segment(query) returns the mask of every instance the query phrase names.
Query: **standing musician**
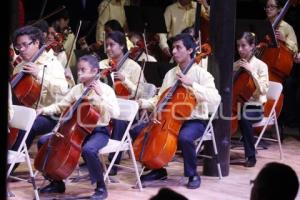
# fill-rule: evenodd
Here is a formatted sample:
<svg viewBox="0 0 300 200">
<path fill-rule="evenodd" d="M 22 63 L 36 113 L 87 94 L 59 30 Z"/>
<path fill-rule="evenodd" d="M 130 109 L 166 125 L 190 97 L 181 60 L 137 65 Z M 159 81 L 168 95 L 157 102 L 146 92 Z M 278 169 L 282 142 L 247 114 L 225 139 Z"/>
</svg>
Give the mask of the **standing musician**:
<svg viewBox="0 0 300 200">
<path fill-rule="evenodd" d="M 254 140 L 252 124 L 259 121 L 263 118 L 263 114 L 264 104 L 267 100 L 266 94 L 268 90 L 269 86 L 268 66 L 262 61 L 258 59 L 254 56 L 255 44 L 255 37 L 254 33 L 245 32 L 240 36 L 238 37 L 237 44 L 237 49 L 240 57 L 241 58 L 234 63 L 234 71 L 236 71 L 241 67 L 248 71 L 252 78 L 256 87 L 256 89 L 253 94 L 249 101 L 245 104 L 241 110 L 241 117 L 239 120 L 239 124 L 243 138 L 245 153 L 246 160 L 245 167 L 254 167 L 256 163 Z"/>
<path fill-rule="evenodd" d="M 124 7 L 125 3 L 125 0 L 104 0 L 99 4 L 98 9 L 98 18 L 96 30 L 96 42 L 102 44 L 105 38 L 104 37 L 104 26 L 106 22 L 113 19 L 118 21 L 123 28 L 125 27 L 126 23 L 126 19 Z"/>
<path fill-rule="evenodd" d="M 107 53 L 108 59 L 102 60 L 99 64 L 101 70 L 110 69 L 114 67 L 109 65 L 111 60 L 116 64 L 120 62 L 124 56 L 128 51 L 126 43 L 126 39 L 124 34 L 118 31 L 108 33 L 106 37 L 106 41 Z M 129 58 L 128 57 L 123 64 L 117 71 L 113 73 L 114 78 L 119 79 L 122 83 L 129 91 L 129 98 L 133 98 L 135 95 L 141 71 L 141 68 L 136 62 Z M 113 120 L 113 125 L 112 138 L 114 139 L 121 140 L 125 131 L 128 122 L 119 120 Z M 118 156 L 116 163 L 117 164 L 120 162 L 121 156 Z M 116 173 L 116 168 L 113 168 L 111 174 L 112 175 Z M 144 81 L 144 77 L 141 73 L 141 81 Z M 109 158 L 111 159 L 113 158 L 113 154 L 110 154 Z"/>
<path fill-rule="evenodd" d="M 217 89 L 215 87 L 214 78 L 210 73 L 198 66 L 195 62 L 185 76 L 182 71 L 188 66 L 192 59 L 193 53 L 196 46 L 195 42 L 191 35 L 187 34 L 180 34 L 175 36 L 173 43 L 173 48 L 172 53 L 174 59 L 178 65 L 167 72 L 164 79 L 158 95 L 148 100 L 140 99 L 138 102 L 141 108 L 144 109 L 154 110 L 157 103 L 161 96 L 166 90 L 174 85 L 177 80 L 180 80 L 183 86 L 192 91 L 195 96 L 197 103 L 188 120 L 184 121 L 179 133 L 178 142 L 179 147 L 182 151 L 184 163 L 184 176 L 189 177 L 187 188 L 192 189 L 200 188 L 201 180 L 199 174 L 197 173 L 196 156 L 196 148 L 194 144 L 194 141 L 203 135 L 208 117 L 208 104 L 217 104 L 220 100 L 220 96 Z M 165 168 L 154 170 L 148 174 L 140 176 L 142 181 L 161 180 L 167 178 L 167 172 Z M 135 139 L 140 132 L 140 130 L 147 124 L 143 124 L 138 126 L 131 131 L 132 138 Z"/>
<path fill-rule="evenodd" d="M 290 25 L 286 22 L 283 19 L 279 24 L 276 30 L 275 35 L 276 39 L 277 39 L 283 42 L 293 53 L 294 54 L 298 51 L 297 40 L 294 30 L 291 25 Z M 283 1 L 281 0 L 268 0 L 266 4 L 265 9 L 268 20 L 272 23 L 273 23 L 277 16 L 280 12 L 284 5 Z"/>
<path fill-rule="evenodd" d="M 68 91 L 68 84 L 65 77 L 64 73 L 64 69 L 60 63 L 53 54 L 48 52 L 44 51 L 36 61 L 35 63 L 29 62 L 31 58 L 35 56 L 41 46 L 45 43 L 44 38 L 42 32 L 38 28 L 30 26 L 26 26 L 16 30 L 13 36 L 13 44 L 15 49 L 19 52 L 19 56 L 22 58 L 22 62 L 17 65 L 14 69 L 13 74 L 16 74 L 22 70 L 23 71 L 30 74 L 41 84 L 42 89 L 40 99 L 36 104 L 38 104 L 38 109 L 49 105 L 61 99 Z M 30 133 L 26 142 L 28 148 L 29 148 L 33 140 L 35 133 Z M 21 141 L 21 137 L 18 137 L 18 140 L 12 149 L 17 149 Z M 32 129 L 35 129 L 34 125 Z"/>
<path fill-rule="evenodd" d="M 194 25 L 195 21 L 196 6 L 196 2 L 194 2 L 190 0 L 178 0 L 178 1 L 168 6 L 165 11 L 164 15 L 167 32 L 167 34 L 159 34 L 160 36 L 160 40 L 159 45 L 161 49 L 166 56 L 171 57 L 171 53 L 167 42 L 167 39 L 169 39 L 180 33 L 181 33 L 182 30 L 186 28 Z M 204 6 L 201 6 L 201 16 L 208 20 L 209 18 L 210 8 L 206 0 L 198 0 L 196 1 L 200 3 Z"/>
<path fill-rule="evenodd" d="M 99 121 L 97 122 L 97 126 L 90 135 L 88 135 L 83 143 L 82 151 L 82 155 L 87 165 L 89 172 L 92 184 L 96 183 L 97 185 L 94 193 L 91 198 L 92 200 L 105 199 L 107 196 L 107 192 L 103 176 L 103 169 L 98 157 L 98 151 L 108 143 L 109 137 L 109 133 L 107 127 L 111 117 L 116 117 L 119 115 L 120 111 L 115 94 L 112 88 L 98 80 L 94 80 L 99 71 L 99 65 L 96 57 L 89 55 L 85 55 L 79 59 L 77 66 L 78 72 L 78 76 L 80 84 L 78 84 L 72 88 L 70 92 L 59 102 L 38 110 L 38 117 L 34 125 L 40 133 L 44 134 L 49 132 L 53 129 L 57 122 L 57 121 L 50 117 L 62 113 L 74 102 L 81 96 L 86 87 L 90 87 L 92 89 L 87 97 L 89 101 L 98 111 L 100 115 Z M 48 185 L 40 189 L 40 193 L 51 193 L 56 192 L 61 193 L 65 192 L 65 185 L 62 179 L 61 181 L 53 181 Z M 43 135 L 38 142 L 38 149 L 52 136 L 48 135 Z"/>
</svg>

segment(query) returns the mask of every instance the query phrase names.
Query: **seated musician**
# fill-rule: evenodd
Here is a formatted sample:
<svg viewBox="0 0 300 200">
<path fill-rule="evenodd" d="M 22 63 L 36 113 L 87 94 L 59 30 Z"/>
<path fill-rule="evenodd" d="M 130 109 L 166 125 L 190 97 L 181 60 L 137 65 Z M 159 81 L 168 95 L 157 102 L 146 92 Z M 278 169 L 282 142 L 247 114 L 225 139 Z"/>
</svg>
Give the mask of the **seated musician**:
<svg viewBox="0 0 300 200">
<path fill-rule="evenodd" d="M 110 33 L 106 36 L 106 41 L 107 55 L 109 59 L 102 60 L 99 64 L 101 70 L 113 68 L 110 64 L 111 60 L 117 64 L 123 59 L 125 55 L 128 51 L 126 43 L 125 35 L 119 31 L 115 31 Z M 113 72 L 113 78 L 121 81 L 123 85 L 127 88 L 129 92 L 129 96 L 124 98 L 134 98 L 135 94 L 141 71 L 141 67 L 136 62 L 129 58 L 127 58 L 123 64 L 123 65 L 118 68 L 116 72 Z M 112 126 L 113 124 L 112 139 L 121 140 L 124 134 L 128 122 L 120 120 L 113 120 Z M 120 163 L 121 155 L 116 159 L 116 164 Z M 111 174 L 111 175 L 116 174 L 116 168 L 113 168 Z M 141 80 L 143 83 L 144 79 L 143 73 L 141 76 Z M 112 159 L 114 154 L 110 154 L 109 159 Z M 106 80 L 110 81 L 110 73 Z M 118 97 L 118 91 L 115 91 L 117 95 Z M 108 83 L 111 84 L 113 83 Z"/>
<path fill-rule="evenodd" d="M 70 107 L 72 103 L 78 99 L 82 94 L 86 87 L 90 87 L 92 89 L 88 96 L 89 102 L 99 111 L 100 117 L 99 121 L 97 123 L 97 127 L 93 130 L 91 134 L 86 137 L 82 147 L 82 155 L 87 165 L 89 172 L 92 184 L 96 183 L 96 187 L 95 192 L 91 198 L 92 200 L 105 199 L 107 196 L 107 192 L 103 175 L 103 169 L 98 157 L 98 151 L 108 143 L 109 137 L 109 132 L 107 127 L 111 117 L 116 117 L 119 115 L 120 111 L 115 94 L 112 88 L 98 80 L 95 81 L 95 77 L 99 72 L 99 65 L 96 57 L 89 55 L 85 55 L 79 59 L 77 66 L 78 70 L 78 76 L 80 84 L 78 84 L 72 88 L 70 92 L 59 102 L 38 110 L 38 114 L 39 114 L 37 123 L 39 123 L 41 133 L 48 133 L 53 129 L 57 122 L 57 121 L 50 117 L 62 113 L 66 109 Z M 61 193 L 65 192 L 65 185 L 62 179 L 61 181 L 53 181 L 48 185 L 40 189 L 40 193 L 51 193 L 56 192 Z M 52 136 L 50 135 L 43 135 L 38 142 L 38 149 Z"/>
<path fill-rule="evenodd" d="M 247 103 L 243 106 L 239 121 L 239 125 L 243 139 L 246 160 L 245 167 L 254 167 L 256 163 L 255 149 L 254 142 L 254 134 L 252 124 L 260 121 L 263 117 L 263 106 L 267 99 L 266 94 L 268 90 L 269 86 L 268 66 L 265 63 L 254 56 L 255 44 L 255 33 L 245 32 L 240 36 L 238 37 L 237 44 L 237 49 L 240 57 L 241 58 L 234 63 L 234 70 L 237 71 L 241 67 L 247 70 L 251 76 L 255 84 L 256 88 L 252 96 Z"/>
<path fill-rule="evenodd" d="M 142 47 L 138 45 L 143 45 L 141 46 L 145 47 L 144 40 L 142 34 L 134 32 L 133 31 L 130 35 L 130 38 L 129 38 L 131 42 L 132 42 L 135 47 Z M 146 51 L 145 49 L 139 56 L 136 61 L 141 61 L 145 60 L 147 62 L 157 62 L 156 58 L 151 55 L 149 55 L 149 52 L 147 56 Z"/>
<path fill-rule="evenodd" d="M 195 23 L 196 3 L 196 2 L 189 0 L 178 0 L 178 1 L 168 6 L 165 11 L 164 15 L 167 32 L 167 34 L 159 34 L 160 38 L 160 42 L 159 45 L 164 54 L 170 57 L 171 57 L 171 54 L 167 41 L 169 39 L 180 33 L 184 29 L 191 26 Z M 209 18 L 210 8 L 206 0 L 196 0 L 203 5 L 201 7 L 201 11 L 200 15 L 204 17 L 204 18 L 208 20 Z"/>
<path fill-rule="evenodd" d="M 39 102 L 35 102 L 34 108 L 37 104 L 39 109 L 54 103 L 62 98 L 68 91 L 68 84 L 65 77 L 64 73 L 64 69 L 60 63 L 53 54 L 45 51 L 42 53 L 34 63 L 29 62 L 35 55 L 41 47 L 45 42 L 42 32 L 38 28 L 30 26 L 26 26 L 16 30 L 14 34 L 13 39 L 14 48 L 19 52 L 19 56 L 22 58 L 22 62 L 17 65 L 14 69 L 13 74 L 17 74 L 21 71 L 31 74 L 42 86 L 41 96 Z M 31 131 L 26 142 L 27 146 L 29 149 L 35 136 L 40 131 Z M 18 137 L 17 141 L 13 148 L 13 149 L 17 149 L 23 137 Z M 32 130 L 35 130 L 35 126 L 33 126 Z"/>
<path fill-rule="evenodd" d="M 277 39 L 285 44 L 292 52 L 294 54 L 298 51 L 297 40 L 293 27 L 283 20 L 282 20 L 276 29 L 275 35 L 276 39 Z M 268 0 L 266 3 L 265 9 L 268 20 L 269 20 L 272 24 L 280 12 L 284 5 L 284 4 L 282 0 Z"/>
<path fill-rule="evenodd" d="M 189 177 L 188 181 L 187 188 L 192 189 L 200 188 L 201 180 L 197 170 L 196 148 L 194 144 L 194 141 L 203 135 L 206 125 L 206 121 L 208 118 L 208 104 L 216 104 L 221 99 L 217 89 L 215 87 L 214 78 L 210 73 L 198 66 L 195 62 L 185 76 L 182 72 L 188 65 L 191 61 L 196 45 L 192 36 L 188 34 L 179 34 L 174 37 L 172 53 L 175 61 L 178 65 L 167 72 L 164 79 L 158 95 L 148 100 L 141 99 L 138 101 L 142 109 L 147 109 L 151 110 L 155 109 L 155 106 L 163 93 L 169 88 L 173 86 L 177 80 L 181 81 L 183 86 L 192 91 L 195 96 L 197 103 L 190 117 L 184 121 L 179 133 L 178 140 L 178 146 L 182 151 L 184 163 L 184 176 Z M 167 172 L 165 168 L 151 171 L 150 173 L 141 176 L 141 181 L 161 180 L 167 178 Z M 143 124 L 138 126 L 131 131 L 131 135 L 134 140 L 137 137 L 141 129 L 147 125 Z"/>
</svg>

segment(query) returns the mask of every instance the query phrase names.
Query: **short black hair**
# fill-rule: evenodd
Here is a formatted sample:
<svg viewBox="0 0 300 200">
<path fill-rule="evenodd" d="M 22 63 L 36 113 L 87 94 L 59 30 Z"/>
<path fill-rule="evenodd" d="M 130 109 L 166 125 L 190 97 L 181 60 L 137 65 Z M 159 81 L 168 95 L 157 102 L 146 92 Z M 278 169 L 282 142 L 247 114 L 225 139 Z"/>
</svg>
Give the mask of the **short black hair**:
<svg viewBox="0 0 300 200">
<path fill-rule="evenodd" d="M 78 62 L 83 61 L 85 61 L 89 63 L 92 68 L 96 68 L 96 69 L 100 70 L 99 66 L 99 62 L 97 57 L 92 55 L 85 55 L 81 57 L 78 59 Z"/>
<path fill-rule="evenodd" d="M 47 33 L 48 32 L 48 28 L 49 26 L 47 22 L 48 21 L 42 20 L 38 21 L 37 23 L 33 23 L 32 27 L 33 26 L 39 28 L 42 32 Z"/>
<path fill-rule="evenodd" d="M 126 38 L 124 34 L 122 32 L 118 31 L 115 31 L 108 33 L 106 37 L 107 40 L 109 38 L 113 40 L 121 46 L 124 46 L 123 51 L 124 54 L 128 51 L 127 46 Z"/>
<path fill-rule="evenodd" d="M 39 28 L 28 25 L 29 26 L 25 26 L 18 29 L 13 33 L 13 44 L 15 47 L 17 40 L 17 38 L 24 35 L 28 35 L 29 37 L 33 42 L 38 41 L 40 42 L 39 47 L 40 47 L 45 44 L 45 38 L 42 32 Z"/>
<path fill-rule="evenodd" d="M 190 34 L 186 33 L 182 33 L 177 35 L 173 38 L 172 43 L 179 41 L 182 41 L 184 46 L 187 48 L 185 49 L 190 49 L 192 48 L 193 50 L 193 54 L 192 52 L 191 57 L 193 57 L 195 52 L 195 50 L 197 46 L 193 38 Z"/>
<path fill-rule="evenodd" d="M 277 199 L 294 200 L 297 194 L 299 186 L 299 181 L 296 172 L 289 166 L 282 163 L 272 162 L 265 165 L 254 180 L 254 184 L 251 193 L 251 200 L 272 200 Z"/>
<path fill-rule="evenodd" d="M 123 33 L 124 33 L 124 30 L 121 25 L 118 21 L 113 19 L 114 20 L 110 20 L 106 22 L 104 26 L 107 27 L 111 28 L 113 32 L 114 31 L 119 31 Z"/>
</svg>

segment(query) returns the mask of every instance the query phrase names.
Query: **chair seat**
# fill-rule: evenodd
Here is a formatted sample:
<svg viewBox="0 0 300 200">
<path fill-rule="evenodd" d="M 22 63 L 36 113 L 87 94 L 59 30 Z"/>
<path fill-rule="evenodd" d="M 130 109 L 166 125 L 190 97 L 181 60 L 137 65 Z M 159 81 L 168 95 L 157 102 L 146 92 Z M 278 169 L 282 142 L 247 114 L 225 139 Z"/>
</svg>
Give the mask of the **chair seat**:
<svg viewBox="0 0 300 200">
<path fill-rule="evenodd" d="M 264 117 L 261 121 L 258 122 L 253 124 L 252 127 L 258 127 L 263 126 L 267 123 L 268 117 Z M 274 120 L 270 119 L 272 120 L 270 120 L 268 125 L 274 125 Z"/>
<path fill-rule="evenodd" d="M 121 145 L 121 141 L 116 140 L 112 139 L 109 139 L 109 141 L 107 145 L 99 151 L 99 153 L 103 154 L 112 153 L 110 152 L 115 152 L 117 148 Z M 123 143 L 123 145 L 119 148 L 121 148 L 120 151 L 124 151 L 129 150 L 129 145 L 127 143 Z"/>
<path fill-rule="evenodd" d="M 20 153 L 19 156 L 17 151 L 15 151 L 9 150 L 8 153 L 7 163 L 10 164 L 15 160 L 13 159 L 16 159 L 16 163 L 18 163 L 25 162 L 26 158 L 24 153 Z"/>
</svg>

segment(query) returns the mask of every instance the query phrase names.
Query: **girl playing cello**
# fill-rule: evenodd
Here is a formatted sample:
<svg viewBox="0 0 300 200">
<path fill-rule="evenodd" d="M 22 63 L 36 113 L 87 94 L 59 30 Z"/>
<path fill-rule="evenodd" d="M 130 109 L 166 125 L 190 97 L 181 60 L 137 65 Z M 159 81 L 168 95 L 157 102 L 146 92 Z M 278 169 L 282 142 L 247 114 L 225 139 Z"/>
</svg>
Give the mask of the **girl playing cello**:
<svg viewBox="0 0 300 200">
<path fill-rule="evenodd" d="M 254 167 L 256 163 L 255 151 L 252 124 L 261 120 L 263 116 L 263 105 L 267 100 L 266 94 L 268 90 L 269 86 L 268 68 L 266 64 L 260 60 L 256 58 L 253 54 L 255 49 L 255 35 L 249 32 L 245 32 L 237 39 L 237 49 L 240 57 L 241 58 L 234 63 L 234 71 L 236 71 L 241 67 L 245 69 L 251 76 L 254 82 L 256 89 L 251 97 L 248 102 L 246 102 L 242 109 L 241 117 L 239 120 L 239 124 L 243 138 L 245 153 L 246 160 L 245 167 Z"/>
</svg>

